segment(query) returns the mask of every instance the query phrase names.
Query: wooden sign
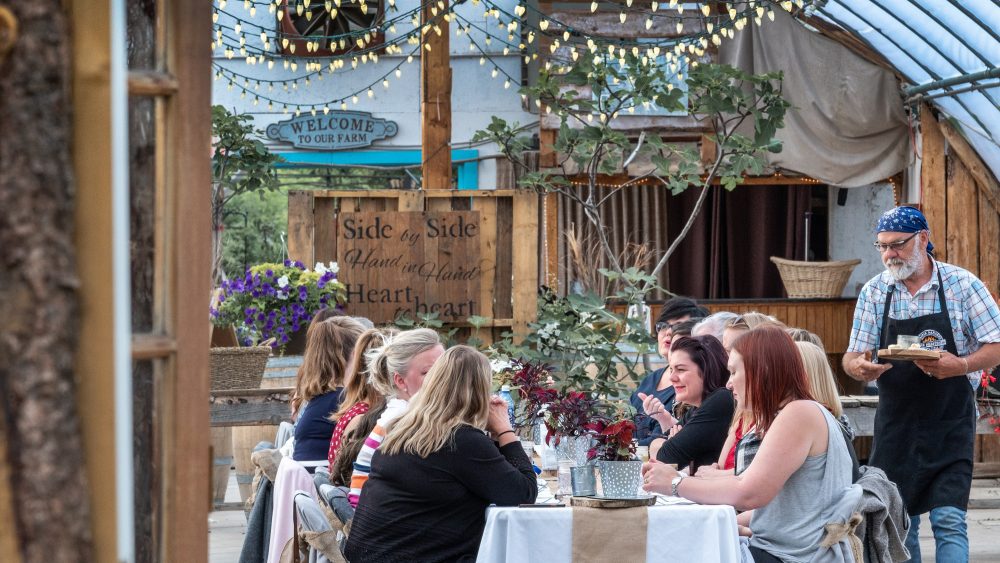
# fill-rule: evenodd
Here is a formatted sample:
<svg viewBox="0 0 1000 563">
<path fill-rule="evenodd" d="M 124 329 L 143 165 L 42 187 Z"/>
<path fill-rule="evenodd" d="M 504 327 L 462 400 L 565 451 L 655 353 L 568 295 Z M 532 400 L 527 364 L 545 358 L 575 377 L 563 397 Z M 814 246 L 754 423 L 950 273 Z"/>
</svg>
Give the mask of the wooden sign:
<svg viewBox="0 0 1000 563">
<path fill-rule="evenodd" d="M 369 212 L 341 213 L 337 215 L 337 261 L 340 268 L 338 279 L 346 285 L 348 311 L 352 314 L 367 317 L 377 324 L 391 322 L 402 314 L 416 319 L 418 314 L 437 313 L 440 320 L 447 322 L 465 321 L 468 317 L 481 313 L 480 284 L 483 274 L 480 258 L 480 228 L 478 211 L 451 211 L 447 212 Z"/>
</svg>

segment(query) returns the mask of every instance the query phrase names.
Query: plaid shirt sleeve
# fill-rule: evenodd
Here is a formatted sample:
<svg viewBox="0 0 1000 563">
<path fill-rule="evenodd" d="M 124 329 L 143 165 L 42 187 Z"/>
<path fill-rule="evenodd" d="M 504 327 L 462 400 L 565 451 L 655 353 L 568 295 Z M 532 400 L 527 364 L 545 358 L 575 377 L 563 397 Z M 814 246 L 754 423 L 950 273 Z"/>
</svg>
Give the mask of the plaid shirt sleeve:
<svg viewBox="0 0 1000 563">
<path fill-rule="evenodd" d="M 884 300 L 885 293 L 877 287 L 878 277 L 865 284 L 860 293 L 856 304 L 850 338 L 847 352 L 863 353 L 868 351 L 877 349 L 882 311 L 879 310 L 879 303 Z"/>
<path fill-rule="evenodd" d="M 970 343 L 974 349 L 978 349 L 980 344 L 995 343 L 1000 342 L 1000 309 L 983 282 L 974 276 L 970 276 L 971 280 L 970 287 L 966 293 L 963 305 L 963 324 L 972 338 Z"/>
</svg>

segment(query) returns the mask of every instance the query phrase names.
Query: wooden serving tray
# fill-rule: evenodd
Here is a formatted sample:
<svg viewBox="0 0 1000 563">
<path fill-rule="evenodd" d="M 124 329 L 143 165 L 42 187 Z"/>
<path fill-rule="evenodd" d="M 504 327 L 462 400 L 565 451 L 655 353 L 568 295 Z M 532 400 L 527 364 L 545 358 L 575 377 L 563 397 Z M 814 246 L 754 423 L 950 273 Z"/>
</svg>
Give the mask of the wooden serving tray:
<svg viewBox="0 0 1000 563">
<path fill-rule="evenodd" d="M 880 349 L 878 353 L 879 359 L 898 361 L 929 360 L 936 360 L 940 358 L 941 354 L 939 351 L 935 351 L 919 349 L 902 349 L 898 350 Z"/>
<path fill-rule="evenodd" d="M 656 501 L 656 495 L 651 495 L 633 498 L 613 498 L 591 497 L 582 497 L 574 496 L 570 498 L 570 502 L 571 506 L 576 506 L 596 508 L 628 508 L 654 505 Z"/>
</svg>

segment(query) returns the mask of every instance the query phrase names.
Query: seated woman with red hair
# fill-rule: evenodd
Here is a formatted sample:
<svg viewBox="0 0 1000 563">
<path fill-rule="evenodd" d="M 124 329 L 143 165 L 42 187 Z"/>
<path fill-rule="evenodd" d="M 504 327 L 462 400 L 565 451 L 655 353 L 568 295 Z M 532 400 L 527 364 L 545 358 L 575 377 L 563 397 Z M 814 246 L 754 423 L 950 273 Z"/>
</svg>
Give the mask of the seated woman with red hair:
<svg viewBox="0 0 1000 563">
<path fill-rule="evenodd" d="M 810 395 L 805 369 L 797 348 L 786 332 L 779 327 L 765 326 L 748 332 L 736 339 L 728 363 L 731 376 L 728 384 L 737 400 L 749 410 L 757 434 L 762 437 L 759 451 L 742 476 L 686 477 L 667 464 L 650 462 L 643 466 L 644 489 L 684 497 L 703 504 L 728 504 L 745 511 L 738 519 L 741 525 L 749 525 L 751 553 L 758 563 L 777 561 L 809 561 L 819 551 L 828 512 L 852 482 L 851 460 L 837 420 Z"/>
</svg>

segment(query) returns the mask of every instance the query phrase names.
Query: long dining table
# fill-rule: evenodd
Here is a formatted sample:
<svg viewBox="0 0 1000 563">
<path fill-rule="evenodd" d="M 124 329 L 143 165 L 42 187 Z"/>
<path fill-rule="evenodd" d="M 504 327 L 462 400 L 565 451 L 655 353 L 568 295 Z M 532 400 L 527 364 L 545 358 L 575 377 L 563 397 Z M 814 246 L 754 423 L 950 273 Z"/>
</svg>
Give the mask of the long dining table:
<svg viewBox="0 0 1000 563">
<path fill-rule="evenodd" d="M 648 507 L 647 526 L 644 545 L 634 545 L 635 552 L 625 559 L 652 562 L 703 562 L 740 563 L 742 559 L 735 512 L 731 506 L 712 506 L 687 503 L 673 503 Z M 487 520 L 477 559 L 477 563 L 522 562 L 571 563 L 573 558 L 573 507 L 540 506 L 536 507 L 489 507 L 487 514 Z M 609 518 L 616 518 L 616 509 L 603 509 Z"/>
</svg>

